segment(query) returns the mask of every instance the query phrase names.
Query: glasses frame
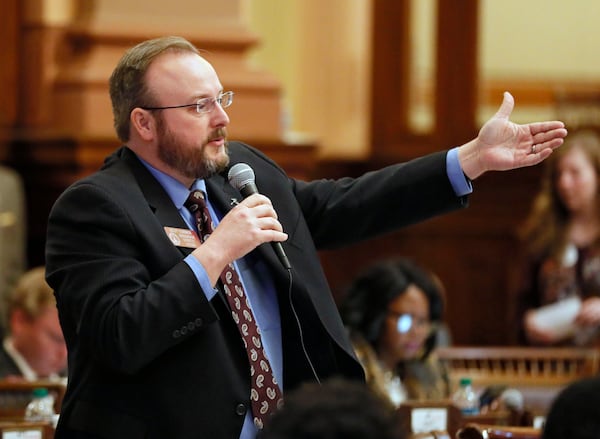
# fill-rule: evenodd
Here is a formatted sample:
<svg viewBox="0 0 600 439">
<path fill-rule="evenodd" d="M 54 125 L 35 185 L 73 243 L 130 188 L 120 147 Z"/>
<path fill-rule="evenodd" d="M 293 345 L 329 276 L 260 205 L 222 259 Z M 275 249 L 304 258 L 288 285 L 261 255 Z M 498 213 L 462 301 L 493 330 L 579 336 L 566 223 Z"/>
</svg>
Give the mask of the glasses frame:
<svg viewBox="0 0 600 439">
<path fill-rule="evenodd" d="M 386 314 L 394 319 L 397 331 L 401 334 L 406 334 L 414 329 L 420 329 L 430 331 L 434 328 L 434 324 L 429 319 L 425 319 L 417 318 L 409 313 L 400 313 L 392 310 L 388 310 Z M 400 329 L 401 321 L 402 320 L 406 321 L 406 319 L 410 319 L 408 328 L 404 330 Z"/>
<path fill-rule="evenodd" d="M 141 109 L 148 110 L 161 110 L 181 108 L 196 107 L 196 112 L 199 114 L 206 114 L 213 111 L 217 103 L 223 108 L 228 108 L 233 103 L 234 91 L 228 91 L 219 94 L 217 97 L 209 97 L 198 99 L 194 104 L 188 104 L 171 106 L 153 107 L 140 107 Z"/>
</svg>

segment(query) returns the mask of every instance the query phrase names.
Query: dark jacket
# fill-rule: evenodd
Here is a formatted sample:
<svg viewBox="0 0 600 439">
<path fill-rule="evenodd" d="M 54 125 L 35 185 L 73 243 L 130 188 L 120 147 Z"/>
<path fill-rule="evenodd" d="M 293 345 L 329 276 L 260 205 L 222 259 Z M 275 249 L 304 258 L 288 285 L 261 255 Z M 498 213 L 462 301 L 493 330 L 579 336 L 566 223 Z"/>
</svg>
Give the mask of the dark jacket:
<svg viewBox="0 0 600 439">
<path fill-rule="evenodd" d="M 78 437 L 121 438 L 188 438 L 237 439 L 249 404 L 249 377 L 247 357 L 236 327 L 220 294 L 208 303 L 189 267 L 182 259 L 192 250 L 175 247 L 165 234 L 164 227 L 187 228 L 165 191 L 130 150 L 124 146 L 109 158 L 101 171 L 69 187 L 56 202 L 49 217 L 46 256 L 48 282 L 55 289 L 61 322 L 69 352 L 69 384 L 63 404 L 56 438 Z M 439 153 L 401 165 L 392 166 L 356 179 L 301 181 L 290 179 L 278 166 L 258 151 L 236 141 L 229 144 L 231 163 L 245 162 L 254 169 L 259 190 L 271 199 L 289 239 L 283 245 L 292 266 L 293 286 L 288 296 L 288 277 L 270 245 L 263 245 L 254 251 L 269 264 L 276 286 L 280 305 L 283 347 L 284 393 L 314 377 L 300 345 L 299 330 L 290 309 L 290 296 L 299 317 L 306 348 L 320 379 L 338 375 L 356 379 L 364 379 L 341 321 L 317 255 L 317 249 L 338 247 L 362 240 L 464 205 L 466 200 L 456 197 L 446 176 L 445 153 Z M 222 174 L 206 180 L 209 199 L 224 215 L 231 207 L 231 198 L 243 199 Z"/>
</svg>

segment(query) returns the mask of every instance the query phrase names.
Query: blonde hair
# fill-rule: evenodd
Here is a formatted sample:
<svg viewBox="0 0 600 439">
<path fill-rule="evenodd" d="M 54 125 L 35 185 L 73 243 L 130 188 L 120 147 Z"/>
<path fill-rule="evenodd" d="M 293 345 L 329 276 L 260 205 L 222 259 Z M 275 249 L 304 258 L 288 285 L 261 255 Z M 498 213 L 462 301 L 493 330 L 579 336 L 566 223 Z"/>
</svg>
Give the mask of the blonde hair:
<svg viewBox="0 0 600 439">
<path fill-rule="evenodd" d="M 555 151 L 546 162 L 540 191 L 535 198 L 530 212 L 521 229 L 520 237 L 526 244 L 531 254 L 538 257 L 544 255 L 558 258 L 563 252 L 567 243 L 567 231 L 570 219 L 570 213 L 561 200 L 556 187 L 558 165 L 560 161 L 570 150 L 577 149 L 582 150 L 596 171 L 596 175 L 600 177 L 600 138 L 596 132 L 591 130 L 583 130 L 569 135 L 566 139 L 564 145 Z M 600 215 L 600 196 L 596 197 L 598 215 Z"/>
<path fill-rule="evenodd" d="M 18 281 L 8 302 L 7 310 L 9 318 L 16 309 L 21 310 L 28 316 L 33 319 L 40 315 L 49 306 L 56 306 L 56 301 L 53 290 L 47 283 L 45 279 L 45 267 L 41 266 L 27 271 Z"/>
</svg>

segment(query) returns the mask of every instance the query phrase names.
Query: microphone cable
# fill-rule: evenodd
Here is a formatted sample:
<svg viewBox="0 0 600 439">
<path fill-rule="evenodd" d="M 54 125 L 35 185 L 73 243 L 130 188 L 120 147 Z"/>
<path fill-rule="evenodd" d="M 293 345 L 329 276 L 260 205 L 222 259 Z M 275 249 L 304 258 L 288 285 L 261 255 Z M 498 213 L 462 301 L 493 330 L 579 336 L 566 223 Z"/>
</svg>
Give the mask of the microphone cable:
<svg viewBox="0 0 600 439">
<path fill-rule="evenodd" d="M 300 338 L 300 343 L 305 357 L 315 379 L 320 386 L 322 384 L 311 359 L 305 344 L 303 331 L 301 323 L 297 312 L 294 305 L 292 295 L 292 288 L 293 280 L 291 268 L 287 269 L 289 279 L 288 298 L 293 315 L 295 319 L 299 334 Z"/>
</svg>

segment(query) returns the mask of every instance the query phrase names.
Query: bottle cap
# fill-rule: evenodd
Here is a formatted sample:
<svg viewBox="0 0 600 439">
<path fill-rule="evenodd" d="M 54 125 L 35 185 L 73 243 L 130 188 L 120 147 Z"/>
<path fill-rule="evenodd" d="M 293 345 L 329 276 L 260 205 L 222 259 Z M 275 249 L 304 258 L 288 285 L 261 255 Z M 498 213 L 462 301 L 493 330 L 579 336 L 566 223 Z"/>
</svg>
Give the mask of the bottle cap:
<svg viewBox="0 0 600 439">
<path fill-rule="evenodd" d="M 44 397 L 48 395 L 48 389 L 46 388 L 35 388 L 33 391 L 33 396 L 39 398 Z"/>
<path fill-rule="evenodd" d="M 464 377 L 460 379 L 460 386 L 472 385 L 472 381 L 471 378 L 465 377 Z"/>
</svg>

